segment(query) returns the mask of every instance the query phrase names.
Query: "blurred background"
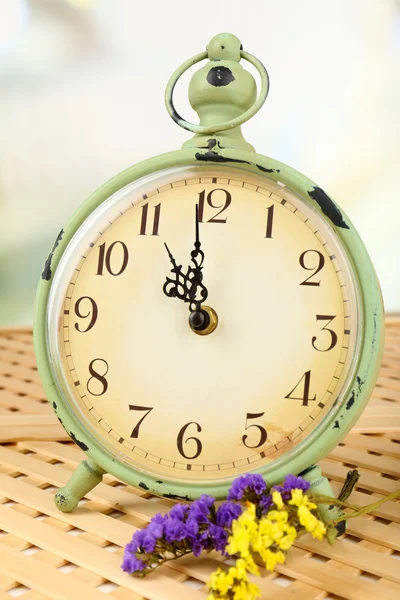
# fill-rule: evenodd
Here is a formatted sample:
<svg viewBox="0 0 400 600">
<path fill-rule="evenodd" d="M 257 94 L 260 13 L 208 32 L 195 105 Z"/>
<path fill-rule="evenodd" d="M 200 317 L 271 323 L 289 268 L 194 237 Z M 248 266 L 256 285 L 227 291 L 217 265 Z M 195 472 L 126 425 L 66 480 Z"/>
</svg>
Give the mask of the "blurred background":
<svg viewBox="0 0 400 600">
<path fill-rule="evenodd" d="M 372 257 L 380 279 L 387 312 L 400 311 L 400 203 L 398 183 L 400 149 L 400 0 L 253 0 L 249 2 L 226 0 L 198 3 L 181 0 L 139 2 L 125 0 L 0 0 L 0 325 L 31 324 L 36 285 L 49 250 L 64 223 L 89 194 L 114 174 L 149 156 L 179 148 L 188 136 L 168 118 L 163 103 L 164 88 L 173 70 L 187 58 L 203 50 L 212 36 L 225 30 L 237 34 L 246 50 L 259 57 L 268 68 L 271 81 L 270 94 L 264 109 L 243 128 L 246 137 L 260 152 L 291 165 L 317 182 L 342 206 L 358 229 Z M 191 120 L 196 119 L 187 102 L 186 78 L 175 93 L 178 111 Z"/>
</svg>

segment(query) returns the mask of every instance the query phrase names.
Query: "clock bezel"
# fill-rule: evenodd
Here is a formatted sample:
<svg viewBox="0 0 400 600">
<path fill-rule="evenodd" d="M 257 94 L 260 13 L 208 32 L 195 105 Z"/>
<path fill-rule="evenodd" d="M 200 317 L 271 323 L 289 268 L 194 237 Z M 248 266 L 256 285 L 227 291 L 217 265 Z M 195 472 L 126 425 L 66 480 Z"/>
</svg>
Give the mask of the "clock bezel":
<svg viewBox="0 0 400 600">
<path fill-rule="evenodd" d="M 36 306 L 34 337 L 39 373 L 47 396 L 66 431 L 96 464 L 109 473 L 131 485 L 144 487 L 158 495 L 179 499 L 193 499 L 206 492 L 218 498 L 225 497 L 230 483 L 204 482 L 200 483 L 168 481 L 165 477 L 161 483 L 155 476 L 138 471 L 113 455 L 96 439 L 90 434 L 71 410 L 55 385 L 47 339 L 47 306 L 52 280 L 60 259 L 73 236 L 85 220 L 101 203 L 127 185 L 141 178 L 171 168 L 200 166 L 216 167 L 224 163 L 228 166 L 261 177 L 266 173 L 269 179 L 281 182 L 319 213 L 334 231 L 352 265 L 361 303 L 361 338 L 358 362 L 353 372 L 352 381 L 342 402 L 340 411 L 327 417 L 324 427 L 316 441 L 309 435 L 302 443 L 302 452 L 288 457 L 287 461 L 281 460 L 275 469 L 272 464 L 253 470 L 266 476 L 271 485 L 280 482 L 287 473 L 299 473 L 325 456 L 346 434 L 362 412 L 371 394 L 377 378 L 383 350 L 383 306 L 379 284 L 372 264 L 364 245 L 348 218 L 324 193 L 314 200 L 317 185 L 293 169 L 275 160 L 250 152 L 234 150 L 222 150 L 218 152 L 200 152 L 196 149 L 186 149 L 154 157 L 131 167 L 113 178 L 96 191 L 74 214 L 58 238 L 46 263 L 46 268 L 39 284 Z M 325 203 L 320 200 L 326 196 Z"/>
</svg>

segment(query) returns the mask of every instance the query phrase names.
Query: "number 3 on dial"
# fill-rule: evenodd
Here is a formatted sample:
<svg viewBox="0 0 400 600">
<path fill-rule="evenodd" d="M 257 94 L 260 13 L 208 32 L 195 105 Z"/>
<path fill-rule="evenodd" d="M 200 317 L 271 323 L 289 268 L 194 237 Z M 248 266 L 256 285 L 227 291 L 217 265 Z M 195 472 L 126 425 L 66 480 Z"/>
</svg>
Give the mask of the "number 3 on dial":
<svg viewBox="0 0 400 600">
<path fill-rule="evenodd" d="M 326 331 L 330 333 L 331 338 L 331 342 L 327 348 L 317 347 L 316 343 L 317 339 L 317 336 L 313 336 L 311 341 L 312 345 L 317 351 L 322 352 L 326 352 L 333 349 L 336 345 L 338 340 L 338 336 L 334 330 L 327 327 L 336 317 L 335 315 L 316 315 L 316 321 L 325 320 L 329 322 L 326 325 L 322 327 L 322 331 Z"/>
</svg>

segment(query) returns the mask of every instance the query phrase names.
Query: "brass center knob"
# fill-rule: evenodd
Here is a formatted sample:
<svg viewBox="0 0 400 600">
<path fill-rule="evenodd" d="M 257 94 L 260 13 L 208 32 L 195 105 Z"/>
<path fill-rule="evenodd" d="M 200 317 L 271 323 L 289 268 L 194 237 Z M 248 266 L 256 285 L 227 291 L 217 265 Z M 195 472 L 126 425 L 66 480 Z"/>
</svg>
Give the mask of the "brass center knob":
<svg viewBox="0 0 400 600">
<path fill-rule="evenodd" d="M 218 324 L 218 316 L 214 309 L 204 304 L 199 312 L 194 311 L 190 314 L 189 319 L 189 325 L 193 332 L 199 335 L 203 336 L 208 335 L 213 332 L 216 328 Z"/>
</svg>

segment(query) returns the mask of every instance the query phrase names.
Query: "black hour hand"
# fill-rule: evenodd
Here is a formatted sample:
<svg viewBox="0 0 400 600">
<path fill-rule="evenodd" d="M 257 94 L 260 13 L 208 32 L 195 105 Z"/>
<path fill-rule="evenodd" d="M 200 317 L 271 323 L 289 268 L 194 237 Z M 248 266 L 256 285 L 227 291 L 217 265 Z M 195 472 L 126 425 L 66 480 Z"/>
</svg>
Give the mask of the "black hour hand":
<svg viewBox="0 0 400 600">
<path fill-rule="evenodd" d="M 186 301 L 187 295 L 188 294 L 187 287 L 187 276 L 182 273 L 182 265 L 177 265 L 177 264 L 173 256 L 166 243 L 164 243 L 166 249 L 173 267 L 170 272 L 174 274 L 173 278 L 167 276 L 166 280 L 163 286 L 163 291 L 166 296 L 171 297 L 176 297 L 182 300 Z"/>
</svg>

